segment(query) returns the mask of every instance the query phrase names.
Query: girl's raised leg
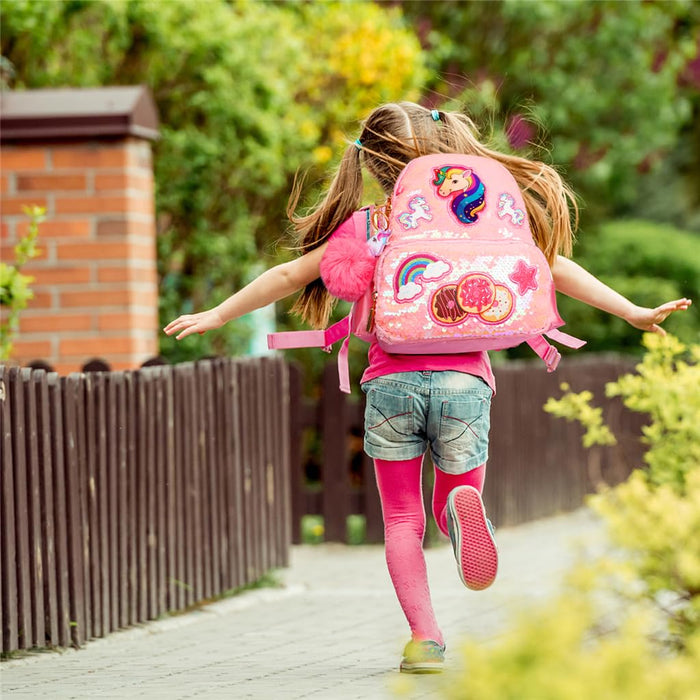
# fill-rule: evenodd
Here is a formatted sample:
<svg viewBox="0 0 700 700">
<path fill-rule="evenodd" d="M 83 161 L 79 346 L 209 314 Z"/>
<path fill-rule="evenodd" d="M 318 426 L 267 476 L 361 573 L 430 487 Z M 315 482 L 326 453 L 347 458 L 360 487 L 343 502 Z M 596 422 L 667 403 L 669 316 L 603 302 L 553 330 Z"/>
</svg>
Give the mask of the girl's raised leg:
<svg viewBox="0 0 700 700">
<path fill-rule="evenodd" d="M 473 590 L 481 590 L 490 586 L 495 579 L 498 567 L 498 554 L 494 538 L 493 527 L 487 518 L 481 496 L 484 481 L 485 465 L 459 475 L 446 474 L 439 469 L 435 469 L 435 484 L 433 496 L 433 512 L 438 526 L 442 532 L 450 537 L 457 564 L 460 577 L 465 586 Z"/>
<path fill-rule="evenodd" d="M 486 465 L 484 464 L 465 473 L 456 475 L 446 473 L 436 468 L 432 504 L 434 518 L 440 530 L 444 535 L 449 536 L 447 525 L 447 500 L 450 493 L 454 488 L 461 486 L 470 486 L 474 488 L 481 494 L 483 489 Z"/>
</svg>

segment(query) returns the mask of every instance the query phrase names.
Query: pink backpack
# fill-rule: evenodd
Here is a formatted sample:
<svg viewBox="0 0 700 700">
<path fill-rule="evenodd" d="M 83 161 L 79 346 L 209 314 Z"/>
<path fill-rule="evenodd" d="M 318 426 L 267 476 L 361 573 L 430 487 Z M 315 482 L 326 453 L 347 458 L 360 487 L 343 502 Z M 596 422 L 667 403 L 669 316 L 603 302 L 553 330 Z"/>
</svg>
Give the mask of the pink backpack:
<svg viewBox="0 0 700 700">
<path fill-rule="evenodd" d="M 385 352 L 405 354 L 436 354 L 506 349 L 526 342 L 545 362 L 549 372 L 556 370 L 561 355 L 543 336 L 578 349 L 585 343 L 557 330 L 564 323 L 557 312 L 553 279 L 545 257 L 533 240 L 522 195 L 511 173 L 495 159 L 457 154 L 436 154 L 413 159 L 400 174 L 388 205 L 361 210 L 353 215 L 355 238 L 333 236 L 320 266 L 324 282 L 332 295 L 355 302 L 349 316 L 325 331 L 271 334 L 267 344 L 272 348 L 319 346 L 328 349 L 337 340 L 346 336 L 339 357 L 340 388 L 348 392 L 347 345 L 350 333 L 370 342 L 375 339 Z M 376 267 L 366 265 L 370 258 L 376 259 Z M 367 270 L 374 271 L 372 280 L 366 278 Z"/>
</svg>

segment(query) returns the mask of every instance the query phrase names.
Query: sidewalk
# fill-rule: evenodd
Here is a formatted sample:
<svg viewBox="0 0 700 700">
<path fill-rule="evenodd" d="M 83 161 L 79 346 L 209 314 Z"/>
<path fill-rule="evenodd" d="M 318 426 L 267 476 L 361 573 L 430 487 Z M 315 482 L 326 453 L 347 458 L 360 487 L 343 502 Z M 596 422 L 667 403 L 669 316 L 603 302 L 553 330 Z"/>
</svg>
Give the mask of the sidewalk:
<svg viewBox="0 0 700 700">
<path fill-rule="evenodd" d="M 291 566 L 278 574 L 285 587 L 255 590 L 209 606 L 204 610 L 143 625 L 88 643 L 83 650 L 40 653 L 0 664 L 1 695 L 4 700 L 19 698 L 85 699 L 142 697 L 181 700 L 189 698 L 350 700 L 386 700 L 396 696 L 393 690 L 405 677 L 397 672 L 400 655 L 409 633 L 388 577 L 381 546 L 318 545 L 293 547 Z M 462 587 L 449 543 L 426 551 L 426 555 L 435 609 L 448 645 L 446 668 L 455 668 L 455 650 L 466 635 L 487 641 L 503 633 L 516 612 L 550 597 L 578 554 L 577 543 L 584 543 L 588 551 L 600 551 L 605 545 L 600 523 L 583 508 L 576 512 L 497 531 L 501 565 L 497 582 L 487 591 L 473 592 Z M 407 697 L 437 699 L 440 676 L 410 677 L 415 689 Z"/>
</svg>

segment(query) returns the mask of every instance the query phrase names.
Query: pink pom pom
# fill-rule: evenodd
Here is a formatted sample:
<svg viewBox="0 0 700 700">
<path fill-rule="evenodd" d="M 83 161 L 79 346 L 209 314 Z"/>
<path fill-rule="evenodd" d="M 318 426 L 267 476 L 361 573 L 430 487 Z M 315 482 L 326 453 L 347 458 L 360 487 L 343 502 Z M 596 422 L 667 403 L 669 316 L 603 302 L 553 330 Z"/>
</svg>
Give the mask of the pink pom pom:
<svg viewBox="0 0 700 700">
<path fill-rule="evenodd" d="M 376 265 L 376 258 L 371 255 L 365 240 L 361 240 L 353 236 L 335 235 L 330 241 L 322 258 L 320 265 L 321 277 L 326 287 L 332 296 L 348 301 L 358 301 L 370 286 Z"/>
</svg>

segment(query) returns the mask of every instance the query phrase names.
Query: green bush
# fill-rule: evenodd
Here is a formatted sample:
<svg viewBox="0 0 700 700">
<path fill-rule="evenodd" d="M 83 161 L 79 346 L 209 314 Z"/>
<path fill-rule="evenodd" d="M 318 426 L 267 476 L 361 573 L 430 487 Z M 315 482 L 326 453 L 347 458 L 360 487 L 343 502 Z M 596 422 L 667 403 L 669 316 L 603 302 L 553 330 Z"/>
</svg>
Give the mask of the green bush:
<svg viewBox="0 0 700 700">
<path fill-rule="evenodd" d="M 611 541 L 624 552 L 624 557 L 608 562 L 601 570 L 601 580 L 631 606 L 642 604 L 655 611 L 658 623 L 657 634 L 664 643 L 673 648 L 687 649 L 691 640 L 700 636 L 700 514 L 700 470 L 696 467 L 687 477 L 682 495 L 670 484 L 656 486 L 649 479 L 646 472 L 635 471 L 628 481 L 592 500 L 592 507 L 604 517 Z"/>
<path fill-rule="evenodd" d="M 591 498 L 591 506 L 605 518 L 611 541 L 627 554 L 608 572 L 617 594 L 634 601 L 644 600 L 656 607 L 665 619 L 665 633 L 674 645 L 685 646 L 689 637 L 700 632 L 700 526 L 700 344 L 688 348 L 672 336 L 645 334 L 643 342 L 647 352 L 633 374 L 627 374 L 606 386 L 607 396 L 620 396 L 627 408 L 649 415 L 649 423 L 642 428 L 644 441 L 648 448 L 643 457 L 647 468 L 635 471 L 627 482 Z M 606 444 L 592 416 L 596 412 L 588 404 L 591 395 L 567 393 L 561 400 L 548 402 L 544 409 L 562 417 L 580 419 L 586 429 L 584 440 L 588 444 Z"/>
<path fill-rule="evenodd" d="M 580 239 L 582 258 L 595 267 L 597 274 L 665 279 L 674 282 L 683 295 L 692 296 L 700 290 L 700 236 L 665 224 L 631 219 L 614 221 L 603 225 L 597 235 Z"/>
<path fill-rule="evenodd" d="M 179 314 L 213 306 L 247 282 L 255 271 L 284 260 L 291 252 L 275 248 L 287 225 L 285 210 L 296 171 L 310 171 L 313 195 L 362 118 L 375 103 L 400 99 L 417 99 L 424 76 L 422 51 L 417 37 L 404 23 L 399 9 L 370 2 L 344 3 L 291 3 L 226 0 L 153 2 L 149 0 L 49 2 L 4 0 L 0 53 L 15 69 L 13 88 L 147 84 L 155 97 L 160 120 L 160 139 L 154 144 L 161 321 L 166 322 Z M 161 336 L 161 352 L 174 362 L 215 353 L 230 354 L 246 352 L 251 332 L 248 320 L 238 320 L 204 336 L 194 335 L 181 344 L 172 337 Z"/>
<path fill-rule="evenodd" d="M 0 262 L 0 307 L 3 307 L 0 319 L 0 361 L 9 359 L 12 351 L 13 340 L 19 330 L 19 313 L 28 306 L 28 302 L 34 297 L 30 286 L 34 278 L 19 272 L 25 263 L 41 253 L 36 244 L 40 222 L 45 219 L 45 208 L 37 206 L 23 208 L 25 212 L 30 219 L 30 223 L 27 235 L 14 247 L 15 259 L 14 264 Z"/>
<path fill-rule="evenodd" d="M 608 394 L 622 396 L 627 407 L 650 415 L 643 437 L 649 447 L 646 468 L 635 471 L 627 482 L 592 497 L 589 503 L 604 519 L 615 553 L 590 564 L 582 564 L 570 573 L 564 593 L 552 603 L 522 616 L 513 628 L 491 645 L 470 641 L 461 648 L 464 670 L 446 676 L 441 695 L 452 700 L 577 700 L 590 697 L 625 700 L 690 700 L 696 698 L 700 680 L 700 466 L 698 451 L 700 424 L 700 345 L 688 349 L 675 338 L 648 334 L 643 337 L 647 352 L 636 374 L 625 375 L 607 386 Z M 611 434 L 602 430 L 598 413 L 589 404 L 591 396 L 567 394 L 558 402 L 550 401 L 546 410 L 562 417 L 582 419 L 590 445 L 607 442 Z"/>
<path fill-rule="evenodd" d="M 700 466 L 700 344 L 688 348 L 675 337 L 649 333 L 643 336 L 643 345 L 648 351 L 636 368 L 636 373 L 625 375 L 606 385 L 606 396 L 620 396 L 629 409 L 647 414 L 651 421 L 642 428 L 644 442 L 649 446 L 643 458 L 647 466 L 646 477 L 654 485 L 670 485 L 683 495 L 687 474 Z M 568 385 L 561 385 L 567 393 L 559 400 L 549 399 L 544 410 L 557 416 L 580 421 L 586 429 L 583 439 L 586 446 L 611 443 L 610 431 L 600 427 L 600 410 L 592 408 L 588 403 L 593 398 L 589 391 L 576 394 L 568 392 Z"/>
<path fill-rule="evenodd" d="M 700 290 L 700 236 L 676 228 L 670 225 L 636 220 L 607 222 L 596 233 L 582 234 L 575 250 L 574 259 L 585 268 L 636 304 L 652 308 L 669 300 L 684 297 L 695 298 Z M 586 350 L 591 352 L 616 351 L 639 354 L 639 331 L 620 319 L 559 294 L 557 302 L 561 314 L 571 331 L 587 341 Z M 696 304 L 687 311 L 671 315 L 663 325 L 666 330 L 686 342 L 696 342 L 700 334 L 700 310 Z"/>
<path fill-rule="evenodd" d="M 307 514 L 301 517 L 301 539 L 303 544 L 320 544 L 324 542 L 324 519 L 322 515 Z M 366 521 L 364 515 L 356 514 L 352 514 L 347 517 L 346 524 L 346 543 L 350 545 L 360 545 L 365 543 L 366 535 Z"/>
<path fill-rule="evenodd" d="M 461 648 L 460 659 L 466 669 L 457 675 L 446 674 L 440 696 L 450 700 L 584 700 L 590 698 L 603 698 L 607 700 L 694 700 L 697 696 L 700 661 L 700 636 L 694 637 L 686 652 L 673 656 L 661 656 L 648 636 L 653 625 L 647 615 L 630 615 L 613 634 L 591 634 L 591 627 L 596 617 L 590 605 L 583 601 L 568 597 L 547 608 L 525 616 L 511 633 L 492 645 L 471 642 Z"/>
</svg>

